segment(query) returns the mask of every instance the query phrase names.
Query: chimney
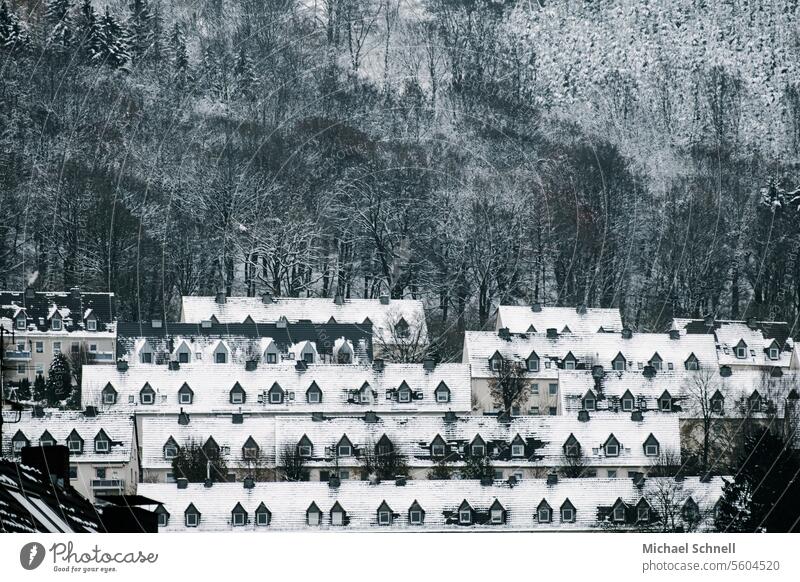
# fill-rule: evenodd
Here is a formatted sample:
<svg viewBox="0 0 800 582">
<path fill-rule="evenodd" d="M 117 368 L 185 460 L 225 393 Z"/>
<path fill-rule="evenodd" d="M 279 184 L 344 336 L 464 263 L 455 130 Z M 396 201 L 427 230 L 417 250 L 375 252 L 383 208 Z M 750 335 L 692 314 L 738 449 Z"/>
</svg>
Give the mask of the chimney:
<svg viewBox="0 0 800 582">
<path fill-rule="evenodd" d="M 389 305 L 390 301 L 390 297 L 387 293 L 382 293 L 379 298 L 381 306 L 382 305 Z"/>
<path fill-rule="evenodd" d="M 373 364 L 372 366 L 374 371 L 379 372 L 383 372 L 384 368 L 384 360 L 380 358 L 376 358 L 373 360 Z"/>
<path fill-rule="evenodd" d="M 510 476 L 509 476 L 507 481 L 510 488 L 512 488 L 517 485 L 517 480 L 516 476 L 512 475 Z"/>
<path fill-rule="evenodd" d="M 204 482 L 204 487 L 207 488 L 211 488 L 213 485 L 213 480 L 209 478 L 206 478 Z"/>
<path fill-rule="evenodd" d="M 546 483 L 548 486 L 552 486 L 557 484 L 558 482 L 558 477 L 557 473 L 550 473 L 547 475 L 547 479 Z"/>
<path fill-rule="evenodd" d="M 25 290 L 25 299 L 26 299 L 30 300 L 35 298 L 35 290 L 31 287 L 27 287 Z"/>
<path fill-rule="evenodd" d="M 178 361 L 172 360 L 168 362 L 168 369 L 171 371 L 176 371 L 180 369 L 180 364 Z"/>
<path fill-rule="evenodd" d="M 590 419 L 589 411 L 585 410 L 580 410 L 578 413 L 578 421 L 581 422 L 588 422 Z"/>
<path fill-rule="evenodd" d="M 328 483 L 330 488 L 338 488 L 340 485 L 340 478 L 337 476 L 330 476 Z"/>
<path fill-rule="evenodd" d="M 85 408 L 84 412 L 84 416 L 90 418 L 96 417 L 97 415 L 97 409 L 96 407 L 91 405 L 87 405 Z"/>
<path fill-rule="evenodd" d="M 585 304 L 581 304 L 577 305 L 576 310 L 577 314 L 581 315 L 585 315 L 587 313 L 587 309 Z"/>
<path fill-rule="evenodd" d="M 44 418 L 45 415 L 43 406 L 38 405 L 34 405 L 32 409 L 32 417 L 35 418 Z"/>
<path fill-rule="evenodd" d="M 163 323 L 161 319 L 153 319 L 151 322 L 151 327 L 154 329 L 159 329 L 163 327 Z"/>
<path fill-rule="evenodd" d="M 549 339 L 554 339 L 558 338 L 558 332 L 556 328 L 547 328 L 546 333 L 546 337 Z"/>
<path fill-rule="evenodd" d="M 69 451 L 66 445 L 54 445 L 43 447 L 24 447 L 21 452 L 21 463 L 38 469 L 44 476 L 48 477 L 50 482 L 65 488 L 70 487 L 69 474 Z"/>
<path fill-rule="evenodd" d="M 301 372 L 307 370 L 308 366 L 305 360 L 299 359 L 300 360 L 296 360 L 295 367 L 296 370 Z"/>
<path fill-rule="evenodd" d="M 656 368 L 651 365 L 645 365 L 643 371 L 643 375 L 645 378 L 652 379 L 656 374 Z"/>
<path fill-rule="evenodd" d="M 334 303 L 339 306 L 343 305 L 344 301 L 344 297 L 340 294 L 336 294 L 334 298 Z"/>
<path fill-rule="evenodd" d="M 178 420 L 178 424 L 182 426 L 187 426 L 190 422 L 190 418 L 188 414 L 184 412 L 183 408 L 181 408 L 179 413 Z"/>
<path fill-rule="evenodd" d="M 262 296 L 262 303 L 265 304 L 273 304 L 274 302 L 273 295 L 270 293 L 264 293 Z"/>
<path fill-rule="evenodd" d="M 423 369 L 426 371 L 432 371 L 435 369 L 436 363 L 435 359 L 431 357 L 427 357 L 423 359 Z"/>
<path fill-rule="evenodd" d="M 320 422 L 325 420 L 324 413 L 320 411 L 313 411 L 312 414 L 312 422 Z"/>
<path fill-rule="evenodd" d="M 364 422 L 367 423 L 371 424 L 376 423 L 379 421 L 379 417 L 377 415 L 374 411 L 367 411 L 365 414 L 364 418 Z"/>
<path fill-rule="evenodd" d="M 73 299 L 80 299 L 81 295 L 81 292 L 80 287 L 72 287 L 70 290 L 70 294 Z"/>
<path fill-rule="evenodd" d="M 226 295 L 224 292 L 220 292 L 216 294 L 215 298 L 215 302 L 218 304 L 225 304 L 226 302 Z"/>
<path fill-rule="evenodd" d="M 595 380 L 604 378 L 604 369 L 602 365 L 595 365 L 593 366 L 592 367 L 592 376 Z"/>
<path fill-rule="evenodd" d="M 732 373 L 732 371 L 731 367 L 727 365 L 724 365 L 720 367 L 720 376 L 723 377 L 730 377 Z"/>
<path fill-rule="evenodd" d="M 444 422 L 449 422 L 447 423 L 455 422 L 457 419 L 456 413 L 452 411 L 446 411 L 444 417 Z"/>
<path fill-rule="evenodd" d="M 128 362 L 125 360 L 119 359 L 121 360 L 117 360 L 117 370 L 121 372 L 126 372 L 128 369 Z"/>
<path fill-rule="evenodd" d="M 180 477 L 176 479 L 177 487 L 179 489 L 187 489 L 188 487 L 188 479 L 186 478 Z"/>
<path fill-rule="evenodd" d="M 502 339 L 506 340 L 510 340 L 510 333 L 509 328 L 505 327 L 507 328 L 500 328 L 498 331 L 498 336 Z"/>
<path fill-rule="evenodd" d="M 751 329 L 752 330 L 757 330 L 759 326 L 757 321 L 755 317 L 751 316 L 747 318 L 746 323 L 747 327 Z"/>
<path fill-rule="evenodd" d="M 483 486 L 491 486 L 495 483 L 493 477 L 483 476 L 480 480 L 480 485 Z"/>
<path fill-rule="evenodd" d="M 631 420 L 635 422 L 642 422 L 643 420 L 643 415 L 641 410 L 636 410 L 631 413 Z"/>
<path fill-rule="evenodd" d="M 246 361 L 245 366 L 245 371 L 255 371 L 257 368 L 257 360 L 251 359 Z"/>
<path fill-rule="evenodd" d="M 240 412 L 236 413 L 232 413 L 232 424 L 243 424 L 243 414 Z"/>
<path fill-rule="evenodd" d="M 622 338 L 625 339 L 631 339 L 633 334 L 632 330 L 628 327 L 624 327 L 622 330 Z"/>
<path fill-rule="evenodd" d="M 643 487 L 644 483 L 644 474 L 641 472 L 631 472 L 631 476 L 633 484 L 638 488 Z"/>
<path fill-rule="evenodd" d="M 539 302 L 534 302 L 531 306 L 531 310 L 536 313 L 538 313 L 542 311 L 542 304 Z"/>
<path fill-rule="evenodd" d="M 680 331 L 675 329 L 669 331 L 669 338 L 672 340 L 680 340 Z"/>
<path fill-rule="evenodd" d="M 396 486 L 405 486 L 406 484 L 406 480 L 407 480 L 406 476 L 396 476 L 395 483 Z"/>
<path fill-rule="evenodd" d="M 255 485 L 254 479 L 251 477 L 246 477 L 243 481 L 244 490 L 245 489 L 253 489 Z"/>
</svg>

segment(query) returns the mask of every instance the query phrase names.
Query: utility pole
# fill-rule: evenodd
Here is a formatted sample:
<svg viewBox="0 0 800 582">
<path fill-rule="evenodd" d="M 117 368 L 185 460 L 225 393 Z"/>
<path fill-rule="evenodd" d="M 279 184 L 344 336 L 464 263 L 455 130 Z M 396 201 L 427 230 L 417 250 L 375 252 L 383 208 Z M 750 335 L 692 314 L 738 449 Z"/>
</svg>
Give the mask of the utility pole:
<svg viewBox="0 0 800 582">
<path fill-rule="evenodd" d="M 4 326 L 0 325 L 0 458 L 2 454 L 3 425 L 7 423 L 14 424 L 19 422 L 21 418 L 21 414 L 19 410 L 16 411 L 16 419 L 9 421 L 5 421 L 5 391 L 4 380 L 5 340 L 5 336 L 8 332 Z M 10 332 L 11 333 L 12 345 L 15 340 L 13 327 Z"/>
</svg>

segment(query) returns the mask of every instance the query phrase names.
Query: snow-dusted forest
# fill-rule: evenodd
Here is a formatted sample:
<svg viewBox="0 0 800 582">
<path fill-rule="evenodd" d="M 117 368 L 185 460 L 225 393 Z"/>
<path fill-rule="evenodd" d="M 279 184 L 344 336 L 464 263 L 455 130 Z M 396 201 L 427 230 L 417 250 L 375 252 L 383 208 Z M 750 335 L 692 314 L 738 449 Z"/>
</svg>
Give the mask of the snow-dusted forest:
<svg viewBox="0 0 800 582">
<path fill-rule="evenodd" d="M 798 0 L 112 0 L 0 0 L 0 288 L 113 290 L 123 319 L 146 319 L 165 310 L 173 316 L 181 294 L 218 293 L 374 297 L 382 293 L 423 298 L 445 348 L 457 349 L 464 329 L 490 325 L 495 304 L 521 302 L 620 307 L 631 326 L 661 331 L 672 316 L 756 317 L 797 322 L 800 299 L 800 8 Z"/>
</svg>

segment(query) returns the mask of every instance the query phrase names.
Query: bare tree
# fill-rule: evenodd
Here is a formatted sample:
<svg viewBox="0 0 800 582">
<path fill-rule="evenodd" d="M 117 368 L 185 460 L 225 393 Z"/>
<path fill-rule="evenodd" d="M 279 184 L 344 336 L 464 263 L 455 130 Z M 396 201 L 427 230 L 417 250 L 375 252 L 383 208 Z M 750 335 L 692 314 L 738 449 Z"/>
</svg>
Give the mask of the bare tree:
<svg viewBox="0 0 800 582">
<path fill-rule="evenodd" d="M 362 465 L 362 474 L 369 480 L 373 482 L 392 479 L 399 476 L 407 476 L 409 471 L 406 456 L 392 446 L 385 451 L 380 444 L 369 443 L 362 450 L 360 458 Z"/>
<path fill-rule="evenodd" d="M 300 481 L 307 480 L 307 471 L 305 470 L 306 458 L 301 455 L 297 446 L 291 443 L 285 443 L 280 452 L 278 465 L 278 469 L 282 475 L 283 479 L 287 481 Z"/>
<path fill-rule="evenodd" d="M 647 475 L 653 477 L 673 477 L 679 473 L 681 469 L 681 457 L 679 452 L 671 450 L 663 450 L 657 457 L 652 460 Z"/>
<path fill-rule="evenodd" d="M 267 456 L 264 452 L 260 451 L 253 457 L 246 457 L 239 461 L 238 466 L 244 473 L 247 476 L 252 478 L 256 481 L 270 481 L 274 480 L 276 471 L 271 465 Z"/>
<path fill-rule="evenodd" d="M 374 346 L 379 355 L 390 362 L 403 363 L 419 363 L 426 357 L 433 354 L 434 348 L 427 333 L 425 321 L 422 317 L 414 317 L 409 321 L 405 319 L 401 320 L 399 314 L 393 314 L 390 309 L 387 319 L 388 324 L 377 332 Z"/>
<path fill-rule="evenodd" d="M 691 430 L 686 439 L 690 445 L 694 444 L 695 450 L 699 449 L 700 457 L 700 470 L 704 475 L 708 470 L 710 457 L 713 445 L 720 437 L 719 433 L 723 428 L 724 423 L 721 421 L 723 408 L 715 404 L 713 398 L 717 391 L 721 389 L 718 373 L 714 369 L 704 368 L 691 373 L 685 385 L 685 392 L 687 396 L 687 412 L 699 422 L 699 439 L 694 434 L 695 430 Z M 690 422 L 690 428 L 695 424 Z"/>
<path fill-rule="evenodd" d="M 522 407 L 527 401 L 530 391 L 530 380 L 527 376 L 527 369 L 524 363 L 509 359 L 503 359 L 497 369 L 493 371 L 493 376 L 489 381 L 489 387 L 490 395 L 497 407 L 509 415 L 514 407 Z"/>
<path fill-rule="evenodd" d="M 581 451 L 573 455 L 564 455 L 562 458 L 561 465 L 557 468 L 558 473 L 567 478 L 581 478 L 587 476 L 588 469 L 589 465 L 587 460 Z"/>
<path fill-rule="evenodd" d="M 702 509 L 692 496 L 692 491 L 685 487 L 683 480 L 664 478 L 648 481 L 644 497 L 655 512 L 657 519 L 644 527 L 649 530 L 657 529 L 663 532 L 672 532 L 695 531 L 706 519 L 712 510 L 706 507 Z"/>
</svg>

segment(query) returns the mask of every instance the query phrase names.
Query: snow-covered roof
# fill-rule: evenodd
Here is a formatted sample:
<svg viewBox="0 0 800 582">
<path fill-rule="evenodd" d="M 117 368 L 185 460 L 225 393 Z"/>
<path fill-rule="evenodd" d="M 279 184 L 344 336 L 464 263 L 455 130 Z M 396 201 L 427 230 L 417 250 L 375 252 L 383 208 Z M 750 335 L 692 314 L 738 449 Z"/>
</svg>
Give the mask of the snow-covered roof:
<svg viewBox="0 0 800 582">
<path fill-rule="evenodd" d="M 497 312 L 497 329 L 503 327 L 508 328 L 511 333 L 523 333 L 534 331 L 544 333 L 548 328 L 557 329 L 560 333 L 566 328 L 575 333 L 596 333 L 602 330 L 606 332 L 620 332 L 623 327 L 620 311 L 615 308 L 589 308 L 581 309 L 574 307 L 557 307 L 541 306 L 539 311 L 534 311 L 530 305 L 524 306 L 500 305 Z"/>
<path fill-rule="evenodd" d="M 593 333 L 589 334 L 561 333 L 551 339 L 546 333 L 533 333 L 511 334 L 505 339 L 495 332 L 465 331 L 464 358 L 470 363 L 473 377 L 492 377 L 489 359 L 497 352 L 504 358 L 525 361 L 534 353 L 540 358 L 540 373 L 554 378 L 555 368 L 563 368 L 563 361 L 570 352 L 575 357 L 577 368 L 589 369 L 594 365 L 599 365 L 608 370 L 613 369 L 613 361 L 619 353 L 624 356 L 629 370 L 642 370 L 657 354 L 661 359 L 664 370 L 685 368 L 685 363 L 692 353 L 702 367 L 717 367 L 717 357 L 713 335 L 682 335 L 673 340 L 668 333 L 634 333 L 627 340 L 621 333 Z"/>
<path fill-rule="evenodd" d="M 679 481 L 669 478 L 646 479 L 640 488 L 630 479 L 562 479 L 550 484 L 544 479 L 526 479 L 512 486 L 504 481 L 485 486 L 474 480 L 420 481 L 410 480 L 403 487 L 387 482 L 374 484 L 364 481 L 346 481 L 334 488 L 323 482 L 280 482 L 256 483 L 248 490 L 239 483 L 216 483 L 210 488 L 194 482 L 181 490 L 174 484 L 141 483 L 139 494 L 160 502 L 169 515 L 166 527 L 159 528 L 161 532 L 218 531 L 333 530 L 361 531 L 382 528 L 386 530 L 473 531 L 505 530 L 528 531 L 581 531 L 646 527 L 635 523 L 636 511 L 626 512 L 626 523 L 615 524 L 608 518 L 612 508 L 620 499 L 630 511 L 644 499 L 650 504 L 654 531 L 660 529 L 656 523 L 664 507 L 679 515 L 690 496 L 697 504 L 702 521 L 699 530 L 711 528 L 713 508 L 722 494 L 722 478 L 716 477 L 704 483 L 694 476 Z M 238 503 L 247 514 L 246 525 L 232 526 L 232 512 Z M 200 516 L 197 527 L 185 527 L 185 514 L 191 503 Z M 458 512 L 465 500 L 472 511 L 472 523 L 458 524 Z M 388 508 L 393 513 L 390 525 L 378 525 L 378 507 Z M 256 512 L 263 505 L 270 513 L 269 526 L 256 525 Z M 321 514 L 319 525 L 309 525 L 306 514 L 313 503 Z M 331 511 L 337 504 L 345 513 L 342 526 L 332 525 Z M 551 509 L 551 521 L 539 523 L 538 510 L 544 503 Z M 414 526 L 410 521 L 411 506 L 424 512 L 422 523 Z M 574 508 L 574 521 L 563 521 L 561 507 Z M 492 524 L 490 509 L 502 509 L 502 513 L 497 515 L 503 523 Z"/>
<path fill-rule="evenodd" d="M 256 297 L 226 297 L 224 303 L 219 303 L 214 296 L 183 296 L 182 301 L 182 322 L 197 323 L 214 318 L 220 323 L 242 323 L 249 318 L 258 323 L 279 321 L 282 317 L 290 322 L 309 321 L 316 324 L 327 323 L 332 319 L 339 323 L 361 324 L 368 320 L 372 323 L 375 340 L 390 344 L 399 342 L 396 326 L 401 319 L 409 326 L 409 338 L 419 339 L 421 343 L 427 342 L 427 329 L 422 301 L 413 299 L 393 299 L 383 302 L 379 299 L 344 299 L 338 304 L 333 298 L 292 298 L 276 297 L 266 301 Z"/>
<path fill-rule="evenodd" d="M 673 411 L 664 414 L 676 413 L 682 418 L 698 418 L 701 414 L 701 398 L 710 399 L 718 390 L 723 399 L 719 415 L 736 418 L 748 414 L 758 417 L 775 415 L 782 419 L 787 398 L 792 389 L 800 392 L 800 372 L 785 371 L 780 375 L 772 375 L 768 371 L 735 369 L 727 377 L 720 374 L 718 370 L 708 369 L 697 371 L 661 371 L 649 379 L 639 372 L 622 372 L 605 370 L 602 380 L 596 381 L 588 371 L 561 371 L 559 377 L 559 392 L 564 413 L 573 415 L 583 408 L 583 399 L 591 389 L 596 399 L 595 405 L 597 410 L 617 412 L 622 415 L 630 415 L 630 411 L 622 410 L 622 399 L 627 392 L 634 397 L 634 408 L 646 410 L 648 414 L 660 414 L 658 400 L 666 390 L 673 400 Z M 757 391 L 762 398 L 764 406 L 759 412 L 748 408 L 749 399 Z"/>
<path fill-rule="evenodd" d="M 248 371 L 243 364 L 202 364 L 197 363 L 172 370 L 165 366 L 139 366 L 123 371 L 116 368 L 87 366 L 83 368 L 82 385 L 82 404 L 110 410 L 117 409 L 134 410 L 138 413 L 177 414 L 182 408 L 191 414 L 240 411 L 264 414 L 308 414 L 316 410 L 332 414 L 359 414 L 368 409 L 383 413 L 430 413 L 442 414 L 446 411 L 467 412 L 471 406 L 471 391 L 468 365 L 454 363 L 437 364 L 432 370 L 426 370 L 423 364 L 405 364 L 385 363 L 381 372 L 379 366 L 345 365 L 328 365 L 310 366 L 305 370 L 299 370 L 292 364 L 259 364 L 255 370 Z M 146 382 L 157 393 L 153 404 L 141 404 L 139 395 Z M 237 382 L 247 394 L 243 403 L 231 404 L 230 391 Z M 281 403 L 271 403 L 265 394 L 277 383 L 285 393 Z M 407 402 L 393 396 L 404 381 L 416 395 Z M 102 392 L 109 382 L 117 394 L 116 404 L 103 404 Z M 180 404 L 178 392 L 185 383 L 194 393 L 191 404 Z M 370 386 L 373 402 L 356 400 L 354 396 L 366 383 Z M 437 402 L 435 391 L 443 382 L 450 391 L 449 402 Z M 305 395 L 313 383 L 321 390 L 321 402 L 309 402 Z"/>
<path fill-rule="evenodd" d="M 682 334 L 691 335 L 712 334 L 716 338 L 719 365 L 765 367 L 779 367 L 786 368 L 790 366 L 794 343 L 791 337 L 791 328 L 787 322 L 742 320 L 682 319 L 676 318 L 673 322 L 673 329 L 679 329 Z M 771 359 L 769 351 L 772 346 L 778 349 L 778 359 Z M 736 350 L 740 346 L 745 348 L 745 358 L 739 358 Z"/>
<path fill-rule="evenodd" d="M 19 423 L 3 423 L 3 454 L 10 455 L 13 446 L 12 439 L 19 432 L 29 441 L 30 446 L 39 446 L 42 435 L 47 431 L 53 438 L 56 444 L 66 445 L 68 437 L 75 431 L 84 441 L 83 453 L 70 452 L 70 460 L 75 463 L 127 463 L 132 459 L 133 421 L 129 414 L 119 413 L 98 413 L 96 417 L 86 416 L 82 411 L 62 411 L 54 409 L 44 409 L 44 416 L 35 418 L 31 411 L 24 411 Z M 108 452 L 95 452 L 94 439 L 103 430 L 112 443 Z"/>
<path fill-rule="evenodd" d="M 60 334 L 69 333 L 78 336 L 95 337 L 99 335 L 113 335 L 115 331 L 115 297 L 113 293 L 91 292 L 83 292 L 77 289 L 67 292 L 24 292 L 0 291 L 0 322 L 8 329 L 14 328 L 18 333 L 31 334 Z M 57 313 L 63 324 L 59 329 L 52 329 L 51 320 Z M 90 314 L 94 317 L 95 329 L 91 330 L 87 329 L 87 318 Z M 20 331 L 16 319 L 25 316 L 25 329 Z"/>
<path fill-rule="evenodd" d="M 314 447 L 311 465 L 330 463 L 332 453 L 324 449 L 334 447 L 345 434 L 356 450 L 375 446 L 384 434 L 389 438 L 397 451 L 405 456 L 410 467 L 430 467 L 436 462 L 431 453 L 431 444 L 438 435 L 444 440 L 454 460 L 463 454 L 465 445 L 469 445 L 478 435 L 486 444 L 488 453 L 496 466 L 531 466 L 554 467 L 564 464 L 564 445 L 572 434 L 577 439 L 587 466 L 648 467 L 654 459 L 645 455 L 644 444 L 651 434 L 657 439 L 662 451 L 680 452 L 678 415 L 644 415 L 642 422 L 611 413 L 596 413 L 586 422 L 579 421 L 576 416 L 521 416 L 501 423 L 496 416 L 461 416 L 451 421 L 443 417 L 423 416 L 403 417 L 378 415 L 377 422 L 367 422 L 362 418 L 333 417 L 320 421 L 297 417 L 276 418 L 276 433 L 280 449 L 287 443 L 296 445 L 305 434 Z M 607 457 L 602 447 L 612 434 L 621 442 L 619 456 Z M 519 435 L 527 443 L 524 458 L 513 458 L 510 453 L 511 442 Z M 340 464 L 358 465 L 358 457 L 338 460 Z"/>
</svg>

